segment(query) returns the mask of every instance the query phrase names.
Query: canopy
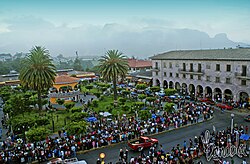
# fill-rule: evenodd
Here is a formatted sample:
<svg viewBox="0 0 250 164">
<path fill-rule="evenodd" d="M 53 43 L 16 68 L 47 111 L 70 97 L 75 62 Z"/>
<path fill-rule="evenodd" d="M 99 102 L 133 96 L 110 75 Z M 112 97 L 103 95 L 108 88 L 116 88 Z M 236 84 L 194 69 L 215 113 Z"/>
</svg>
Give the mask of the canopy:
<svg viewBox="0 0 250 164">
<path fill-rule="evenodd" d="M 106 117 L 107 116 L 111 116 L 112 114 L 108 112 L 104 112 L 103 116 Z"/>
<path fill-rule="evenodd" d="M 154 114 L 152 114 L 152 118 L 155 119 L 156 117 L 156 115 Z"/>
<path fill-rule="evenodd" d="M 97 120 L 97 118 L 95 117 L 89 117 L 88 119 L 87 117 L 87 122 L 96 122 Z"/>
<path fill-rule="evenodd" d="M 249 140 L 250 136 L 246 134 L 242 134 L 240 137 L 240 139 L 244 140 L 246 140 L 244 141 Z"/>
</svg>

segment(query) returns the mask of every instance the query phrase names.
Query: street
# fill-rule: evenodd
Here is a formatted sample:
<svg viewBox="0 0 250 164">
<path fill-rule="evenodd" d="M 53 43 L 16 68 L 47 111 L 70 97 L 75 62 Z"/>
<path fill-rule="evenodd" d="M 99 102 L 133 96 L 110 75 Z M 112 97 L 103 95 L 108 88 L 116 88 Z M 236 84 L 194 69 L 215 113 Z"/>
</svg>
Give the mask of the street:
<svg viewBox="0 0 250 164">
<path fill-rule="evenodd" d="M 231 114 L 230 112 L 226 112 L 222 113 L 218 110 L 215 110 L 214 117 L 212 120 L 206 121 L 206 122 L 194 125 L 183 128 L 172 130 L 172 131 L 156 135 L 153 136 L 159 140 L 159 144 L 162 144 L 165 151 L 166 152 L 171 151 L 172 147 L 177 145 L 178 144 L 182 145 L 184 140 L 188 141 L 191 137 L 193 140 L 194 136 L 199 136 L 201 132 L 207 129 L 212 130 L 213 126 L 217 129 L 215 130 L 220 130 L 225 129 L 231 125 Z M 122 147 L 123 150 L 127 145 L 127 143 L 120 143 L 122 144 L 112 145 L 111 146 L 101 149 L 93 150 L 88 152 L 84 154 L 80 154 L 77 156 L 79 160 L 85 159 L 89 164 L 94 164 L 99 157 L 99 154 L 103 152 L 106 154 L 105 161 L 106 163 L 110 162 L 115 163 L 118 161 L 119 151 Z M 250 123 L 245 122 L 243 119 L 244 116 L 241 114 L 242 115 L 235 114 L 234 119 L 234 123 L 240 125 L 247 125 Z M 131 150 L 129 152 L 128 158 L 129 160 L 132 156 L 135 157 L 140 156 L 140 152 L 135 152 Z M 240 162 L 243 160 L 236 157 L 235 158 L 235 163 Z M 146 155 L 147 154 L 147 150 L 145 150 Z M 210 162 L 206 162 L 208 163 L 212 163 L 211 160 Z"/>
</svg>

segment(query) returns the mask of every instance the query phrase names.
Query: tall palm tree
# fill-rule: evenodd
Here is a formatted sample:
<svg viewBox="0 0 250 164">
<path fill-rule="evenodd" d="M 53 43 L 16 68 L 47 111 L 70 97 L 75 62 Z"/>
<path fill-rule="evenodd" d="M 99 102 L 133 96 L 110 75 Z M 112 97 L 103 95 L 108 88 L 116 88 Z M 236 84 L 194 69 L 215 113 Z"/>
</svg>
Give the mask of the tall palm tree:
<svg viewBox="0 0 250 164">
<path fill-rule="evenodd" d="M 102 56 L 100 60 L 99 58 L 99 70 L 103 78 L 108 81 L 112 81 L 113 82 L 114 96 L 114 100 L 116 103 L 117 99 L 117 90 L 116 85 L 119 77 L 123 78 L 126 76 L 128 69 L 128 63 L 127 59 L 122 53 L 117 50 L 108 50 L 106 53 L 106 55 Z"/>
<path fill-rule="evenodd" d="M 23 63 L 22 69 L 21 69 L 19 78 L 21 82 L 22 85 L 37 91 L 38 95 L 38 102 L 39 110 L 43 109 L 42 108 L 41 93 L 45 90 L 52 86 L 54 82 L 56 74 L 55 71 L 55 67 L 52 63 L 52 59 L 50 58 L 49 51 L 43 47 L 37 46 L 36 46 L 31 49 L 29 54 L 25 59 Z"/>
</svg>

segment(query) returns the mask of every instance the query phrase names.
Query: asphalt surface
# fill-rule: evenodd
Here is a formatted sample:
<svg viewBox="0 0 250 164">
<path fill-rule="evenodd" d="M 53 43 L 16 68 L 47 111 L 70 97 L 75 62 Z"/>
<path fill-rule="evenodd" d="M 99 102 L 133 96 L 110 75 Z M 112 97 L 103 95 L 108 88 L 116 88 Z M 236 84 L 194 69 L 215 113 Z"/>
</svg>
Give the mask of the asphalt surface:
<svg viewBox="0 0 250 164">
<path fill-rule="evenodd" d="M 198 124 L 178 129 L 173 130 L 168 132 L 152 136 L 159 140 L 159 144 L 162 144 L 165 151 L 166 152 L 170 151 L 172 148 L 178 144 L 183 145 L 183 141 L 186 140 L 188 144 L 188 142 L 190 138 L 194 139 L 194 136 L 198 136 L 203 131 L 208 130 L 206 129 L 212 130 L 214 126 L 217 130 L 221 130 L 225 129 L 231 125 L 231 114 L 230 112 L 226 112 L 222 113 L 218 110 L 217 109 L 214 113 L 214 118 L 208 121 Z M 127 143 L 120 143 L 122 144 L 112 145 L 108 147 L 89 151 L 83 154 L 81 154 L 77 155 L 78 159 L 81 160 L 86 160 L 88 164 L 95 164 L 97 159 L 99 158 L 99 154 L 103 152 L 106 154 L 105 160 L 105 164 L 106 163 L 110 162 L 115 163 L 118 161 L 119 151 L 122 147 L 123 151 L 126 146 L 127 148 Z M 244 114 L 237 114 L 235 113 L 234 119 L 234 123 L 240 125 L 247 125 L 249 126 L 250 124 L 244 121 Z M 139 156 L 141 152 L 135 152 L 131 150 L 129 150 L 129 156 L 128 154 L 129 160 L 132 156 L 134 157 Z M 243 159 L 239 159 L 238 157 L 234 157 L 235 163 L 241 163 Z M 207 162 L 203 157 L 203 163 L 214 163 L 212 162 Z M 147 150 L 143 151 L 147 154 Z M 247 161 L 249 161 L 249 158 L 247 158 Z"/>
</svg>

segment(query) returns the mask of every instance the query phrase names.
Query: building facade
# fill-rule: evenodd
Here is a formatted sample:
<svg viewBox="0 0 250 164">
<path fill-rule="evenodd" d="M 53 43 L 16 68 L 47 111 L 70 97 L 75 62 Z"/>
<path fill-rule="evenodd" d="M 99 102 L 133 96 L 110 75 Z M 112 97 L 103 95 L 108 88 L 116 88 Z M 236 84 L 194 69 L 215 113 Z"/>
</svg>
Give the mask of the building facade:
<svg viewBox="0 0 250 164">
<path fill-rule="evenodd" d="M 244 102 L 249 101 L 250 89 L 250 48 L 239 48 L 237 49 L 228 49 L 206 50 L 194 50 L 172 51 L 156 55 L 151 57 L 153 64 L 153 85 L 158 85 L 164 88 L 175 88 L 182 94 L 196 97 L 211 98 L 217 100 L 231 100 Z"/>
<path fill-rule="evenodd" d="M 131 58 L 129 60 L 128 58 L 129 72 L 129 73 L 142 71 L 151 70 L 152 68 L 152 61 L 148 60 L 142 60 Z"/>
</svg>

